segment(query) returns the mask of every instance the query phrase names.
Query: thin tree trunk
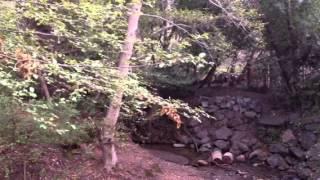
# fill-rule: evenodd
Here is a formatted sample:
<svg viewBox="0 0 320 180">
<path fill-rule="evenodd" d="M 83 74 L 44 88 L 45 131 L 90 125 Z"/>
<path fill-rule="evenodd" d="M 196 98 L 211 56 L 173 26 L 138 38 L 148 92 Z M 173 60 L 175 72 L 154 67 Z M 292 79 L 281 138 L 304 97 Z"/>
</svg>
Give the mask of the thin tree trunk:
<svg viewBox="0 0 320 180">
<path fill-rule="evenodd" d="M 217 64 L 214 64 L 209 71 L 206 76 L 200 83 L 199 87 L 197 88 L 201 88 L 203 87 L 207 84 L 210 84 L 212 80 L 213 76 L 214 77 L 216 70 L 218 66 Z"/>
<path fill-rule="evenodd" d="M 119 86 L 113 98 L 110 103 L 110 105 L 105 118 L 104 119 L 104 125 L 101 139 L 102 143 L 103 159 L 104 163 L 104 167 L 109 171 L 116 165 L 118 161 L 115 148 L 114 139 L 115 128 L 120 112 L 124 90 Z M 128 20 L 128 26 L 126 38 L 123 45 L 121 53 L 119 58 L 118 65 L 119 76 L 122 81 L 128 76 L 129 70 L 129 62 L 132 55 L 133 51 L 134 44 L 136 40 L 136 33 L 138 28 L 138 24 L 140 16 L 142 4 L 141 0 L 134 0 L 130 5 L 130 14 Z"/>
<path fill-rule="evenodd" d="M 173 35 L 173 29 L 171 25 L 172 24 L 171 15 L 169 13 L 172 11 L 174 3 L 174 0 L 161 0 L 161 7 L 162 11 L 169 17 L 166 17 L 168 20 L 164 22 L 163 28 L 166 29 L 163 32 L 161 39 L 161 43 L 163 48 L 166 50 L 170 50 L 170 41 Z"/>
<path fill-rule="evenodd" d="M 41 89 L 43 94 L 48 102 L 51 103 L 51 98 L 50 94 L 45 78 L 44 79 L 43 75 L 41 71 L 38 73 Z"/>
</svg>

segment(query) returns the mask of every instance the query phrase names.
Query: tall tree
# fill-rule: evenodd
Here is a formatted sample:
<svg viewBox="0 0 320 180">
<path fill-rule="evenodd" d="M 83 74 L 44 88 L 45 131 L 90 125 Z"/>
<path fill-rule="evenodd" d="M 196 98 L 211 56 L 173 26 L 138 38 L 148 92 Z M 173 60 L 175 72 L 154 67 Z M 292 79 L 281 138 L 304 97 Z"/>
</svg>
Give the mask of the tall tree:
<svg viewBox="0 0 320 180">
<path fill-rule="evenodd" d="M 101 139 L 102 139 L 102 145 L 104 165 L 105 168 L 110 171 L 112 167 L 116 165 L 118 160 L 115 148 L 114 139 L 115 128 L 120 112 L 122 101 L 124 89 L 119 85 L 115 94 L 110 103 L 110 105 L 104 120 L 104 124 L 103 131 Z M 136 39 L 136 33 L 138 29 L 138 25 L 140 17 L 141 10 L 142 4 L 141 0 L 133 0 L 129 5 L 129 13 L 127 33 L 118 62 L 119 79 L 124 80 L 128 76 L 129 70 L 130 59 L 132 55 L 134 46 Z"/>
</svg>

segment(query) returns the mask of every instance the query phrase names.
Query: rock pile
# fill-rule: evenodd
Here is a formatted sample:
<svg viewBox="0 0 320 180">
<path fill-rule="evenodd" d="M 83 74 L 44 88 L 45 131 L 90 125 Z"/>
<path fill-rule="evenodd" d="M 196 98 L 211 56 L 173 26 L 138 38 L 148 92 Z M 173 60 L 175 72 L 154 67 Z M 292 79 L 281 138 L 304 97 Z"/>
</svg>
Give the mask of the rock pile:
<svg viewBox="0 0 320 180">
<path fill-rule="evenodd" d="M 201 122 L 193 121 L 192 120 L 187 123 L 187 126 L 190 132 L 194 135 L 200 151 L 210 151 L 217 147 L 224 152 L 230 151 L 234 155 L 240 155 L 248 153 L 261 145 L 261 144 L 255 136 L 254 126 L 258 119 L 260 119 L 262 111 L 262 106 L 256 101 L 250 98 L 244 97 L 219 96 L 215 97 L 201 97 L 201 106 L 209 113 L 216 117 L 216 121 L 206 119 Z"/>
<path fill-rule="evenodd" d="M 200 123 L 195 121 L 189 121 L 187 127 L 194 136 L 199 146 L 199 151 L 207 151 L 211 152 L 215 149 L 219 149 L 223 152 L 231 152 L 236 161 L 256 163 L 257 162 L 263 162 L 267 164 L 272 168 L 276 168 L 282 171 L 287 171 L 299 175 L 301 179 L 312 178 L 320 178 L 320 143 L 317 144 L 319 129 L 320 125 L 313 121 L 305 124 L 303 129 L 288 128 L 289 127 L 297 127 L 290 124 L 299 117 L 286 115 L 283 116 L 275 114 L 262 114 L 262 105 L 256 100 L 246 97 L 216 96 L 218 97 L 201 97 L 201 106 L 209 113 L 216 117 L 216 121 L 208 120 L 204 120 Z M 301 119 L 298 120 L 301 124 Z M 287 130 L 282 128 L 287 127 Z"/>
<path fill-rule="evenodd" d="M 320 118 L 316 117 L 310 120 L 303 120 L 298 116 L 294 115 L 268 112 L 263 112 L 263 106 L 256 100 L 248 97 L 230 96 L 218 96 L 214 97 L 201 97 L 199 104 L 203 107 L 205 111 L 214 116 L 216 120 L 208 119 L 204 119 L 200 122 L 190 119 L 186 119 L 182 130 L 176 131 L 176 128 L 171 130 L 177 133 L 171 136 L 171 139 L 165 138 L 159 133 L 154 133 L 150 138 L 149 143 L 155 143 L 172 142 L 177 143 L 175 147 L 197 147 L 198 151 L 212 153 L 220 151 L 222 155 L 226 154 L 232 158 L 232 161 L 247 162 L 258 164 L 263 163 L 282 171 L 286 171 L 297 175 L 302 179 L 315 179 L 320 178 L 320 143 L 319 139 L 320 127 Z M 188 131 L 188 133 L 183 133 L 183 131 Z M 170 133 L 161 133 L 167 135 Z"/>
</svg>

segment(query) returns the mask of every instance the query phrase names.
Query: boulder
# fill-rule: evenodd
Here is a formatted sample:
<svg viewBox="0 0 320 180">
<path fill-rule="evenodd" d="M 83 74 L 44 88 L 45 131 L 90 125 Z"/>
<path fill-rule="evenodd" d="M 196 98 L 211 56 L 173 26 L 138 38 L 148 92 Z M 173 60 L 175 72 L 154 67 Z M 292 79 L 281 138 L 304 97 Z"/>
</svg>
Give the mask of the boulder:
<svg viewBox="0 0 320 180">
<path fill-rule="evenodd" d="M 257 113 L 253 111 L 245 111 L 244 114 L 245 117 L 249 119 L 253 119 L 257 117 Z"/>
<path fill-rule="evenodd" d="M 210 164 L 206 161 L 204 160 L 198 160 L 197 163 L 199 166 L 206 166 Z"/>
<path fill-rule="evenodd" d="M 313 161 L 317 161 L 320 162 L 320 143 L 318 143 L 314 145 L 307 151 L 306 155 L 308 159 L 309 160 Z"/>
<path fill-rule="evenodd" d="M 214 142 L 214 145 L 220 149 L 224 151 L 225 151 L 229 150 L 230 144 L 228 141 L 222 140 L 218 140 Z"/>
<path fill-rule="evenodd" d="M 236 158 L 236 161 L 241 162 L 245 162 L 246 160 L 246 156 L 242 154 L 240 156 L 239 154 Z"/>
<path fill-rule="evenodd" d="M 223 102 L 224 98 L 225 97 L 219 96 L 215 97 L 214 103 L 215 102 L 217 104 L 219 104 Z"/>
<path fill-rule="evenodd" d="M 208 108 L 209 106 L 209 102 L 206 100 L 202 100 L 201 102 L 201 106 L 204 108 Z"/>
<path fill-rule="evenodd" d="M 226 140 L 230 137 L 231 137 L 233 133 L 232 130 L 224 126 L 224 127 L 221 128 L 215 131 L 215 135 L 216 139 L 222 140 Z"/>
<path fill-rule="evenodd" d="M 207 136 L 202 138 L 201 138 L 199 142 L 199 143 L 204 144 L 210 142 L 211 139 Z"/>
<path fill-rule="evenodd" d="M 189 161 L 186 157 L 172 153 L 170 152 L 158 150 L 152 150 L 152 154 L 153 152 L 157 157 L 166 161 L 172 162 L 178 164 L 185 165 L 189 164 Z"/>
<path fill-rule="evenodd" d="M 248 133 L 244 131 L 234 131 L 231 139 L 232 144 L 237 144 L 235 143 L 239 142 L 247 136 L 248 136 Z"/>
<path fill-rule="evenodd" d="M 200 127 L 202 128 L 198 128 L 200 129 L 195 132 L 195 133 L 198 138 L 201 139 L 207 138 L 209 134 L 205 127 Z"/>
<path fill-rule="evenodd" d="M 306 167 L 305 166 L 305 165 L 301 163 L 299 164 L 295 167 L 295 170 L 299 177 L 303 179 L 310 179 L 310 175 L 311 177 L 313 173 L 312 170 Z"/>
<path fill-rule="evenodd" d="M 215 105 L 210 105 L 207 112 L 210 113 L 216 113 L 219 109 L 219 107 Z"/>
<path fill-rule="evenodd" d="M 304 129 L 308 131 L 314 132 L 318 132 L 319 134 L 320 130 L 320 123 L 318 122 L 316 123 L 311 123 L 304 125 Z"/>
<path fill-rule="evenodd" d="M 235 146 L 243 153 L 248 152 L 250 149 L 246 144 L 241 142 L 237 142 Z"/>
<path fill-rule="evenodd" d="M 298 147 L 294 146 L 290 147 L 289 149 L 292 154 L 293 155 L 297 158 L 301 160 L 305 159 L 306 155 L 305 152 Z"/>
<path fill-rule="evenodd" d="M 243 103 L 247 103 L 246 104 L 250 103 L 251 99 L 252 98 L 246 98 L 248 97 L 244 98 L 243 99 Z"/>
<path fill-rule="evenodd" d="M 287 121 L 287 119 L 283 117 L 270 116 L 267 116 L 260 118 L 258 121 L 259 124 L 267 126 L 280 126 L 284 125 Z"/>
<path fill-rule="evenodd" d="M 284 143 L 288 143 L 288 142 L 296 140 L 296 138 L 292 130 L 290 129 L 288 129 L 284 131 L 281 135 L 281 141 Z"/>
<path fill-rule="evenodd" d="M 299 137 L 299 142 L 301 145 L 303 149 L 307 150 L 311 148 L 311 146 L 313 146 L 315 144 L 317 140 L 317 136 L 314 133 L 306 131 L 302 133 L 301 134 Z"/>
<path fill-rule="evenodd" d="M 269 147 L 269 151 L 272 153 L 284 154 L 288 154 L 289 152 L 288 146 L 287 148 L 284 144 L 278 143 L 274 143 L 276 144 L 271 144 Z"/>
<path fill-rule="evenodd" d="M 226 118 L 225 117 L 224 113 L 223 113 L 219 111 L 220 112 L 217 112 L 215 116 L 218 120 L 222 120 Z"/>
<path fill-rule="evenodd" d="M 234 154 L 236 156 L 241 154 L 241 151 L 238 149 L 239 148 L 233 145 L 230 149 L 230 152 Z"/>
<path fill-rule="evenodd" d="M 183 144 L 187 144 L 192 143 L 192 140 L 189 136 L 185 135 L 177 134 L 176 137 L 177 141 Z"/>
<path fill-rule="evenodd" d="M 235 112 L 231 111 L 227 111 L 225 114 L 225 117 L 230 120 L 234 119 L 236 116 Z"/>
<path fill-rule="evenodd" d="M 289 166 L 281 155 L 277 154 L 273 154 L 267 158 L 267 162 L 270 166 L 270 167 L 274 168 L 278 168 L 280 170 L 285 170 L 289 168 Z"/>
<path fill-rule="evenodd" d="M 267 159 L 269 153 L 266 151 L 262 149 L 257 149 L 255 150 L 249 154 L 249 159 L 257 158 L 259 160 L 263 161 Z"/>
<path fill-rule="evenodd" d="M 202 144 L 199 149 L 200 152 L 206 152 L 211 151 L 212 146 L 211 145 L 210 143 L 205 143 L 207 144 Z"/>
<path fill-rule="evenodd" d="M 234 105 L 232 108 L 233 111 L 238 112 L 240 110 L 240 106 L 238 105 Z"/>
<path fill-rule="evenodd" d="M 175 143 L 174 142 L 173 147 L 178 148 L 185 148 L 187 146 L 185 144 Z"/>
<path fill-rule="evenodd" d="M 231 119 L 229 119 L 229 121 L 227 123 L 228 127 L 233 128 L 237 127 L 243 124 L 244 123 L 242 119 L 239 117 L 235 117 Z"/>
<path fill-rule="evenodd" d="M 193 118 L 190 122 L 189 120 L 188 126 L 191 127 L 195 127 L 201 125 L 201 122 L 198 121 L 194 119 Z"/>
<path fill-rule="evenodd" d="M 250 147 L 254 146 L 258 141 L 252 134 L 248 134 L 246 137 L 241 139 L 241 142 L 244 143 Z"/>
</svg>

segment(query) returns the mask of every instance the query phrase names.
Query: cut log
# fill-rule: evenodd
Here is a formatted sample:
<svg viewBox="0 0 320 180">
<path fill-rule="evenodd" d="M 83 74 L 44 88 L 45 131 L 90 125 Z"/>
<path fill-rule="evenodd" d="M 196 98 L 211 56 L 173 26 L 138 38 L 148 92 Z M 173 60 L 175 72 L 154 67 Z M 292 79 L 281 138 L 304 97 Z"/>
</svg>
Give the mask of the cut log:
<svg viewBox="0 0 320 180">
<path fill-rule="evenodd" d="M 234 160 L 234 157 L 232 153 L 228 152 L 227 152 L 223 155 L 222 160 L 224 164 L 232 164 Z"/>
<path fill-rule="evenodd" d="M 211 154 L 212 161 L 216 163 L 221 164 L 223 162 L 222 159 L 222 154 L 221 150 L 217 149 L 215 149 Z"/>
</svg>

